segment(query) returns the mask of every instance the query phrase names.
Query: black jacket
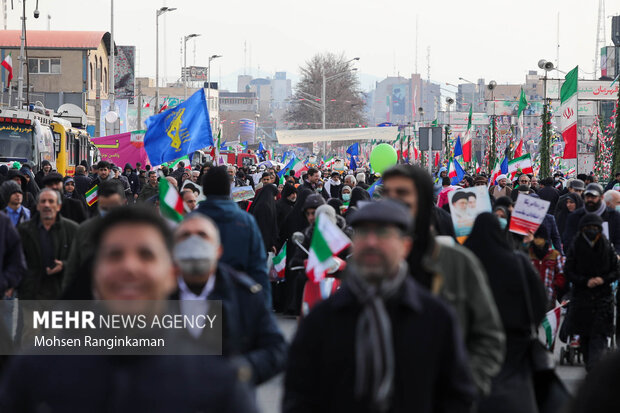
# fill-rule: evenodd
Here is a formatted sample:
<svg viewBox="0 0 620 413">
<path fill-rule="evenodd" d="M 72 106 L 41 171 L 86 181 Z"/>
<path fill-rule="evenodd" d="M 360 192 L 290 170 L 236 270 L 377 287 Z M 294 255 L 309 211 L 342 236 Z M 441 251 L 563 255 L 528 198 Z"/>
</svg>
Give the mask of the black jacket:
<svg viewBox="0 0 620 413">
<path fill-rule="evenodd" d="M 385 305 L 391 317 L 396 365 L 392 413 L 413 412 L 421 413 L 468 412 L 473 399 L 474 390 L 462 340 L 453 311 L 415 282 L 408 276 L 400 296 Z M 355 351 L 356 323 L 362 308 L 345 283 L 338 292 L 327 300 L 316 305 L 306 318 L 302 320 L 290 350 L 285 382 L 283 409 L 285 413 L 328 412 L 369 412 L 369 406 L 356 400 L 354 395 L 355 373 Z"/>
<path fill-rule="evenodd" d="M 609 240 L 619 255 L 620 253 L 620 214 L 607 206 L 601 217 L 604 223 L 608 223 L 609 235 Z M 578 225 L 580 220 L 587 212 L 584 207 L 583 207 L 576 210 L 568 216 L 564 233 L 562 237 L 565 247 L 570 247 L 573 243 L 578 230 Z"/>
<path fill-rule="evenodd" d="M 220 262 L 217 272 L 214 289 L 208 297 L 209 300 L 218 300 L 222 302 L 224 325 L 222 350 L 224 355 L 230 357 L 242 356 L 252 367 L 253 374 L 252 379 L 253 384 L 258 385 L 272 378 L 284 369 L 286 358 L 287 344 L 270 309 L 265 306 L 264 292 L 261 286 L 245 274 L 239 272 Z M 170 299 L 179 299 L 179 292 L 173 295 Z"/>
<path fill-rule="evenodd" d="M 137 174 L 133 172 L 129 173 L 131 174 L 127 174 L 123 173 L 123 174 L 128 180 L 132 196 L 133 195 L 139 195 L 141 187 L 139 179 Z"/>
<path fill-rule="evenodd" d="M 9 217 L 4 213 L 0 211 L 0 294 L 3 294 L 7 289 L 17 287 L 17 286 L 26 272 L 26 263 L 22 249 L 22 245 L 20 237 L 17 231 L 14 227 Z"/>
<path fill-rule="evenodd" d="M 83 175 L 77 175 L 77 174 L 72 178 L 74 178 L 75 186 L 75 190 L 83 196 L 85 196 L 85 193 L 89 190 L 94 186 L 90 177 Z"/>
<path fill-rule="evenodd" d="M 560 197 L 559 191 L 552 186 L 545 186 L 537 192 L 540 198 L 550 202 L 550 206 L 547 214 L 555 214 L 556 206 L 558 201 Z"/>
<path fill-rule="evenodd" d="M 224 360 L 218 357 L 200 356 L 38 356 L 18 356 L 11 360 L 0 385 L 0 412 L 40 412 L 43 405 L 48 412 L 85 412 L 96 413 L 119 412 L 142 412 L 157 413 L 180 412 L 256 412 L 248 388 L 237 381 L 237 372 Z M 67 394 L 67 389 L 71 389 L 71 394 Z"/>
</svg>

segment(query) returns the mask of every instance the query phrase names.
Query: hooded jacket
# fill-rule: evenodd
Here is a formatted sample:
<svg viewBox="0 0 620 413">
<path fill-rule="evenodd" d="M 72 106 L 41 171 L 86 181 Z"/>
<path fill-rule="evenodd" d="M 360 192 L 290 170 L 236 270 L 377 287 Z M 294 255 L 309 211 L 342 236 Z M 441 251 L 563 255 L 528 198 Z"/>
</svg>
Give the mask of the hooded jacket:
<svg viewBox="0 0 620 413">
<path fill-rule="evenodd" d="M 261 233 L 256 221 L 252 215 L 240 209 L 236 203 L 228 196 L 208 195 L 208 199 L 199 204 L 195 212 L 203 214 L 212 219 L 219 229 L 223 251 L 220 261 L 239 271 L 244 272 L 261 285 L 264 291 L 267 304 L 271 305 L 271 292 L 266 263 L 267 258 Z"/>
</svg>

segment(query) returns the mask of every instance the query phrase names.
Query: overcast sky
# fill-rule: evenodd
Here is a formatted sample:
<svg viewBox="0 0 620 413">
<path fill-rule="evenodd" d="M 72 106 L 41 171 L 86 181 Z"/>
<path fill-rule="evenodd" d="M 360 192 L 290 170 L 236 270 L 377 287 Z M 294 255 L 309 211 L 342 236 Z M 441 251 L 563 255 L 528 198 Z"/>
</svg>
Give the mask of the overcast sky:
<svg viewBox="0 0 620 413">
<path fill-rule="evenodd" d="M 178 9 L 160 17 L 160 73 L 172 81 L 181 76 L 181 36 L 198 32 L 203 36 L 196 40 L 196 65 L 207 65 L 207 55 L 222 54 L 212 65 L 215 82 L 222 73 L 223 80 L 233 79 L 244 70 L 244 41 L 248 47 L 247 59 L 253 73 L 272 73 L 276 71 L 298 72 L 298 68 L 315 53 L 326 52 L 344 53 L 348 58 L 361 57 L 356 65 L 360 73 L 381 78 L 398 73 L 408 75 L 415 71 L 416 15 L 418 19 L 418 71 L 427 76 L 427 49 L 430 45 L 430 78 L 438 82 L 460 83 L 458 78 L 495 80 L 499 83 L 522 83 L 527 71 L 535 68 L 539 58 L 555 61 L 557 46 L 557 19 L 560 11 L 560 68 L 567 71 L 579 64 L 585 72 L 592 72 L 597 28 L 598 0 L 436 0 L 432 1 L 390 0 L 324 0 L 302 1 L 280 0 L 231 0 L 215 1 L 193 0 L 115 0 L 115 39 L 117 45 L 135 45 L 138 50 L 138 76 L 155 76 L 155 10 L 164 5 Z M 47 29 L 47 15 L 51 14 L 51 30 L 110 30 L 110 0 L 39 0 L 40 19 L 33 19 L 35 0 L 27 0 L 28 29 Z M 8 29 L 20 29 L 21 1 L 15 0 L 15 9 L 8 12 Z M 620 0 L 606 0 L 605 16 L 620 13 Z M 611 18 L 606 18 L 606 43 L 610 44 Z M 188 64 L 193 63 L 193 47 L 191 39 L 188 43 Z M 223 85 L 235 89 L 230 80 Z M 362 88 L 369 89 L 368 79 Z"/>
</svg>

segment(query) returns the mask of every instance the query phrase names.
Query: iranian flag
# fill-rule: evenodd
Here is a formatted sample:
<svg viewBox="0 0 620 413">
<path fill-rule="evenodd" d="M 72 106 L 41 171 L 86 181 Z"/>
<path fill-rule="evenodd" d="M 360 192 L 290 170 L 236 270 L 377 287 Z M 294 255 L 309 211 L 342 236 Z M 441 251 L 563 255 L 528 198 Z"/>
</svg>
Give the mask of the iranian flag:
<svg viewBox="0 0 620 413">
<path fill-rule="evenodd" d="M 454 163 L 452 158 L 450 158 L 449 163 L 449 169 L 448 176 L 452 181 L 452 179 L 457 177 L 457 173 L 455 168 Z"/>
<path fill-rule="evenodd" d="M 286 242 L 284 245 L 278 254 L 278 255 L 273 258 L 273 262 L 274 268 L 277 273 L 278 278 L 283 279 L 284 279 L 285 275 L 286 263 Z"/>
<path fill-rule="evenodd" d="M 556 338 L 559 327 L 561 316 L 561 310 L 562 306 L 559 306 L 548 312 L 542 322 L 545 333 L 547 345 L 548 348 L 551 349 Z"/>
<path fill-rule="evenodd" d="M 299 159 L 295 159 L 294 161 L 295 161 L 291 168 L 291 169 L 295 171 L 295 177 L 299 178 L 302 172 L 307 171 L 308 169 L 306 165 L 303 161 Z"/>
<path fill-rule="evenodd" d="M 519 103 L 517 115 L 518 117 L 518 122 L 520 134 L 520 138 L 522 141 L 523 137 L 524 121 L 523 115 L 523 112 L 526 108 L 528 104 L 524 91 L 521 87 L 521 91 Z"/>
<path fill-rule="evenodd" d="M 86 201 L 89 207 L 95 204 L 98 200 L 98 185 L 95 185 L 95 186 L 88 190 L 85 194 Z"/>
<path fill-rule="evenodd" d="M 160 209 L 162 216 L 170 219 L 176 222 L 180 222 L 183 218 L 184 208 L 184 204 L 181 196 L 178 192 L 167 179 L 161 178 L 159 181 L 159 195 Z"/>
<path fill-rule="evenodd" d="M 462 143 L 463 162 L 468 163 L 472 161 L 472 125 L 473 107 L 471 104 L 468 118 L 468 122 L 467 129 L 464 135 Z"/>
<path fill-rule="evenodd" d="M 565 81 L 561 88 L 560 95 L 561 105 L 560 109 L 561 117 L 561 131 L 565 144 L 563 159 L 577 159 L 577 114 L 578 92 L 578 65 L 565 76 Z"/>
<path fill-rule="evenodd" d="M 13 72 L 12 57 L 10 52 L 9 55 L 5 57 L 1 64 L 7 71 L 8 72 L 8 76 L 7 85 L 11 86 L 10 85 L 10 83 L 13 77 Z"/>
<path fill-rule="evenodd" d="M 341 231 L 339 227 L 335 224 L 324 214 L 320 214 L 317 218 L 310 246 L 309 256 L 306 265 L 306 272 L 309 279 L 316 283 L 324 279 L 327 271 L 333 266 L 334 262 L 333 257 L 341 252 L 351 244 L 350 239 Z"/>
<path fill-rule="evenodd" d="M 508 172 L 512 180 L 518 173 L 529 174 L 533 174 L 533 169 L 532 164 L 531 157 L 529 153 L 520 157 L 512 160 L 508 162 Z"/>
<path fill-rule="evenodd" d="M 326 162 L 325 160 L 325 167 L 330 168 L 331 168 L 334 162 L 334 157 L 330 157 Z"/>
</svg>

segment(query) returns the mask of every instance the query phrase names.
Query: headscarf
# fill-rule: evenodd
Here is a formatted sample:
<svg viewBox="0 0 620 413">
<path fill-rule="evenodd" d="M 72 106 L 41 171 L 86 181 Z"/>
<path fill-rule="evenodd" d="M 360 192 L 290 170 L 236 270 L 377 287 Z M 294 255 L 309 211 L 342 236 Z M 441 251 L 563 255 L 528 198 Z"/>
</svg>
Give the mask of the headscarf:
<svg viewBox="0 0 620 413">
<path fill-rule="evenodd" d="M 289 200 L 288 197 L 292 194 L 297 192 L 297 189 L 293 185 L 289 184 L 285 184 L 283 188 L 281 193 L 281 197 L 276 203 L 276 208 L 278 228 L 282 228 L 285 220 L 294 207 L 295 203 Z"/>
<path fill-rule="evenodd" d="M 583 206 L 583 199 L 578 194 L 574 193 L 567 193 L 566 196 L 562 197 L 557 204 L 555 216 L 558 229 L 560 235 L 563 235 L 566 225 L 568 218 L 572 213 L 568 209 L 566 204 L 568 199 L 571 199 L 576 205 L 575 211 Z"/>
<path fill-rule="evenodd" d="M 255 218 L 262 236 L 266 251 L 270 251 L 277 244 L 278 236 L 278 231 L 275 196 L 278 194 L 278 190 L 276 186 L 272 184 L 266 184 L 261 190 L 256 197 L 250 208 L 250 212 Z"/>
<path fill-rule="evenodd" d="M 326 203 L 333 207 L 336 212 L 336 214 L 342 216 L 340 207 L 341 208 L 344 205 L 342 201 L 343 200 L 341 200 L 337 198 L 330 198 Z"/>
<path fill-rule="evenodd" d="M 303 212 L 303 206 L 307 197 L 316 192 L 307 188 L 303 188 L 298 193 L 297 200 L 293 208 L 286 218 L 279 232 L 280 238 L 280 244 L 283 244 L 286 240 L 290 238 L 292 234 L 298 231 L 303 231 L 309 224 Z"/>
</svg>

